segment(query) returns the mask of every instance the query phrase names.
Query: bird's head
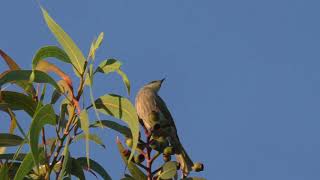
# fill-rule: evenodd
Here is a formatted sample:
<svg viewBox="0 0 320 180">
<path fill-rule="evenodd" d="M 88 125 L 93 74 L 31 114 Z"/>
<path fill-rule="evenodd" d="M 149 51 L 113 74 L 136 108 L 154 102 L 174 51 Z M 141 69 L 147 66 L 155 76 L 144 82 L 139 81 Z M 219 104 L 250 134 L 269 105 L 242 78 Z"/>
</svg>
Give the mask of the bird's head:
<svg viewBox="0 0 320 180">
<path fill-rule="evenodd" d="M 165 79 L 164 77 L 163 79 L 159 80 L 152 81 L 148 83 L 148 84 L 143 87 L 148 88 L 149 88 L 155 91 L 156 92 L 158 92 L 160 89 L 162 84 Z"/>
</svg>

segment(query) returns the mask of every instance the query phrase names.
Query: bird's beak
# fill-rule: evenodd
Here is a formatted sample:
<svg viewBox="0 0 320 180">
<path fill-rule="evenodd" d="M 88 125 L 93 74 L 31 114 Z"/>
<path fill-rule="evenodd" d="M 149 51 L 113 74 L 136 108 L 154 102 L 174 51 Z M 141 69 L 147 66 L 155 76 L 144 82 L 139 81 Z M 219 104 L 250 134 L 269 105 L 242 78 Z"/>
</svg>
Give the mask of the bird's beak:
<svg viewBox="0 0 320 180">
<path fill-rule="evenodd" d="M 166 78 L 162 78 L 164 79 L 161 79 L 161 85 L 163 82 L 163 80 L 164 82 Z"/>
</svg>

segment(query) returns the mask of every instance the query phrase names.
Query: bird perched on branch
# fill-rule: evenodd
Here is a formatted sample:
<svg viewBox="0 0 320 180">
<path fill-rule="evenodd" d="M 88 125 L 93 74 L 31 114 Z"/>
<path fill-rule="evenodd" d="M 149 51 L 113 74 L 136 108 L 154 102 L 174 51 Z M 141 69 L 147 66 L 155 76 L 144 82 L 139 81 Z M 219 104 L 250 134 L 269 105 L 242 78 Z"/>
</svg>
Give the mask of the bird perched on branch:
<svg viewBox="0 0 320 180">
<path fill-rule="evenodd" d="M 165 103 L 162 99 L 158 94 L 158 93 L 164 80 L 165 79 L 153 81 L 147 84 L 140 89 L 136 97 L 135 102 L 136 110 L 139 117 L 146 129 L 151 133 L 157 125 L 159 129 L 166 129 L 165 131 L 166 137 L 175 150 L 176 158 L 179 163 L 184 176 L 187 176 L 192 169 L 194 163 L 187 154 L 180 141 L 178 136 L 176 127 L 173 119 Z M 154 114 L 156 114 L 157 118 L 154 118 Z"/>
</svg>

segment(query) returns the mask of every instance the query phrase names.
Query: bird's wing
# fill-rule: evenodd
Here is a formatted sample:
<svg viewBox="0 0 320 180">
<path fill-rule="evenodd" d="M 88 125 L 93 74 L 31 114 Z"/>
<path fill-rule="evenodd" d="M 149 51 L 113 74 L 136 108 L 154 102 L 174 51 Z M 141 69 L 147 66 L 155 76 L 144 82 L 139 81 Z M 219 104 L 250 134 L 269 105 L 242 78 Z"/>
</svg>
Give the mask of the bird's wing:
<svg viewBox="0 0 320 180">
<path fill-rule="evenodd" d="M 169 125 L 170 125 L 172 128 L 173 126 L 176 131 L 176 127 L 173 119 L 170 112 L 167 107 L 163 99 L 158 95 L 156 95 L 155 102 L 158 108 L 158 111 L 162 113 L 164 117 L 168 120 Z"/>
</svg>

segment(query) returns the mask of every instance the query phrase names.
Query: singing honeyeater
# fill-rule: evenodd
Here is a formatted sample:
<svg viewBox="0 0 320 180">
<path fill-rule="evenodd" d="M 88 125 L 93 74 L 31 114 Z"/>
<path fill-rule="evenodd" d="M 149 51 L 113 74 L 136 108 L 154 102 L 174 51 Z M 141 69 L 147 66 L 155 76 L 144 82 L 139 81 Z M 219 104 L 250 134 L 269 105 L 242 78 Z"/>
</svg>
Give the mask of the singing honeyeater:
<svg viewBox="0 0 320 180">
<path fill-rule="evenodd" d="M 158 90 L 159 91 L 164 79 L 158 80 L 150 82 L 141 88 L 137 94 L 135 101 L 136 110 L 139 117 L 142 121 L 147 130 L 150 132 L 156 123 L 154 118 L 150 118 L 153 113 L 157 113 L 158 117 L 157 119 L 161 125 L 160 128 L 166 128 L 167 130 L 167 138 L 172 146 L 174 147 L 177 161 L 180 163 L 180 166 L 184 176 L 187 176 L 192 169 L 192 167 L 194 164 L 187 154 L 185 150 L 180 142 L 175 124 L 173 119 L 165 103 L 162 99 L 158 94 Z M 169 132 L 168 130 L 169 126 Z"/>
</svg>

